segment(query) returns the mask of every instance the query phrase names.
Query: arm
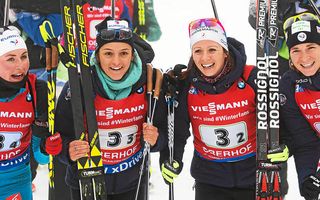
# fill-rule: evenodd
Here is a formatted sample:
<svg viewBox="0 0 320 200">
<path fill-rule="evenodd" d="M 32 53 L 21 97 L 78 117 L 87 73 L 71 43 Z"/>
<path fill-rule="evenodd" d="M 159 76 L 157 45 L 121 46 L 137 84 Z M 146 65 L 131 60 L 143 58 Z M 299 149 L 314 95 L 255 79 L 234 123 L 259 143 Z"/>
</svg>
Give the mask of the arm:
<svg viewBox="0 0 320 200">
<path fill-rule="evenodd" d="M 293 89 L 289 91 L 284 89 L 283 88 L 281 93 L 285 94 L 286 98 L 286 102 L 280 107 L 280 118 L 281 124 L 286 131 L 281 133 L 281 137 L 290 149 L 290 153 L 294 156 L 299 181 L 300 189 L 302 183 L 306 177 L 310 175 L 315 173 L 318 163 L 320 152 L 320 143 L 319 139 L 302 114 L 295 101 L 294 97 L 294 93 Z M 290 84 L 284 82 L 281 87 L 282 88 L 288 84 L 290 88 Z"/>
</svg>

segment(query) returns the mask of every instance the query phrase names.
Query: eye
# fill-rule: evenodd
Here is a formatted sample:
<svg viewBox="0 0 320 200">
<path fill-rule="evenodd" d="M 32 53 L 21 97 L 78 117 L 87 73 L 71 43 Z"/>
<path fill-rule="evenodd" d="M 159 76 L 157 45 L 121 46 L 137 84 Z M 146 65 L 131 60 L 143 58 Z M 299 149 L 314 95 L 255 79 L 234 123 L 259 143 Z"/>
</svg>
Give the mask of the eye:
<svg viewBox="0 0 320 200">
<path fill-rule="evenodd" d="M 105 50 L 104 55 L 109 57 L 113 55 L 114 54 L 110 51 L 106 51 Z"/>
<path fill-rule="evenodd" d="M 121 52 L 120 53 L 121 56 L 125 56 L 129 55 L 129 52 L 125 51 Z"/>
<path fill-rule="evenodd" d="M 15 58 L 14 57 L 10 57 L 6 60 L 9 62 L 14 62 L 15 60 Z"/>
<path fill-rule="evenodd" d="M 21 56 L 21 60 L 23 60 L 28 59 L 28 55 L 26 54 Z"/>
<path fill-rule="evenodd" d="M 207 50 L 211 53 L 214 53 L 218 50 L 214 48 L 210 48 Z"/>
<path fill-rule="evenodd" d="M 194 52 L 194 54 L 199 54 L 203 51 L 200 49 L 195 49 Z"/>
</svg>

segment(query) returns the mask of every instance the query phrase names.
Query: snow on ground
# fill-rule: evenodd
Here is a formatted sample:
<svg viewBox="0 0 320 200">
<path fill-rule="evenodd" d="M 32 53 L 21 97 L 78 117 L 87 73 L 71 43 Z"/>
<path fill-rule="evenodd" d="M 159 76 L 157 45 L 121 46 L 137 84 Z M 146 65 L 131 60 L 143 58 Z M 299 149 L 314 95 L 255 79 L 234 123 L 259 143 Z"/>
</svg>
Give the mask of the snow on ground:
<svg viewBox="0 0 320 200">
<path fill-rule="evenodd" d="M 213 17 L 213 11 L 211 5 L 211 1 L 207 0 L 154 0 L 154 6 L 158 20 L 161 26 L 162 34 L 160 41 L 151 43 L 154 49 L 156 55 L 153 63 L 155 67 L 165 69 L 172 67 L 178 63 L 187 64 L 190 54 L 190 48 L 187 28 L 190 21 L 198 18 Z M 248 23 L 248 9 L 249 1 L 241 0 L 236 1 L 216 0 L 216 4 L 218 11 L 219 17 L 227 32 L 227 35 L 236 38 L 245 44 L 248 58 L 248 64 L 255 64 L 255 32 Z M 186 151 L 184 155 L 184 159 L 185 167 L 175 183 L 175 200 L 194 199 L 194 192 L 192 188 L 194 182 L 189 172 L 189 168 L 193 154 L 192 139 L 190 138 L 186 147 Z M 150 200 L 159 200 L 167 199 L 168 188 L 163 181 L 158 164 L 158 153 L 152 153 L 152 163 L 153 172 L 151 178 L 152 188 L 150 192 Z M 47 166 L 43 166 L 38 168 L 38 174 L 34 182 L 38 190 L 34 193 L 34 200 L 47 200 L 48 184 Z M 289 192 L 285 200 L 303 200 L 298 191 L 297 178 L 292 157 L 290 158 L 288 170 Z"/>
</svg>

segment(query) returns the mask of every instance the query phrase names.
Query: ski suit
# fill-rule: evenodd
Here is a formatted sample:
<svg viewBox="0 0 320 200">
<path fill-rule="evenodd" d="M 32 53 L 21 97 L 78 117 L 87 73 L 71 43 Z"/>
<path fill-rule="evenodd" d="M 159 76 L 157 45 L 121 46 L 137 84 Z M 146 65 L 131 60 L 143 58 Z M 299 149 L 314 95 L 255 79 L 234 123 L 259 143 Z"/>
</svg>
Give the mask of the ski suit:
<svg viewBox="0 0 320 200">
<path fill-rule="evenodd" d="M 101 147 L 103 162 L 105 169 L 105 176 L 108 198 L 111 197 L 117 199 L 134 199 L 137 187 L 143 147 L 142 136 L 142 124 L 145 120 L 147 110 L 146 99 L 146 63 L 150 62 L 153 58 L 153 51 L 149 45 L 136 35 L 134 33 L 134 49 L 137 51 L 142 62 L 142 74 L 139 80 L 133 86 L 130 95 L 124 99 L 116 100 L 110 100 L 101 83 L 95 70 L 93 70 L 93 82 L 95 89 L 95 106 L 97 113 L 97 120 L 99 132 L 100 147 Z M 73 128 L 72 112 L 71 107 L 68 84 L 66 84 L 59 97 L 56 113 L 56 128 L 61 134 L 63 138 L 63 151 L 59 156 L 60 160 L 68 165 L 67 170 L 66 181 L 72 190 L 73 199 L 79 199 L 79 187 L 76 162 L 70 160 L 68 151 L 70 142 L 75 139 L 75 134 Z M 163 113 L 166 109 L 166 105 L 162 96 L 157 104 L 158 106 L 155 113 L 154 126 L 158 127 L 159 136 L 157 142 L 151 149 L 151 151 L 161 151 L 167 144 L 167 137 L 166 133 L 167 123 Z M 115 144 L 116 136 L 119 136 L 120 143 Z M 108 136 L 111 130 L 114 136 Z M 117 133 L 121 133 L 120 135 L 114 135 Z M 131 135 L 136 132 L 136 136 Z M 145 197 L 139 197 L 140 200 Z"/>
<path fill-rule="evenodd" d="M 196 199 L 208 199 L 213 197 L 204 196 L 203 190 L 208 195 L 208 191 L 218 199 L 254 199 L 256 162 L 255 158 L 256 134 L 255 93 L 256 87 L 254 83 L 256 76 L 256 68 L 246 65 L 246 56 L 243 44 L 232 38 L 228 38 L 228 47 L 235 64 L 232 70 L 217 82 L 213 84 L 204 81 L 193 67 L 189 72 L 186 79 L 184 79 L 177 100 L 179 104 L 175 111 L 174 160 L 182 163 L 185 145 L 190 134 L 189 128 L 191 122 L 193 135 L 194 153 L 191 165 L 191 175 L 195 179 L 196 195 Z M 160 162 L 168 158 L 165 151 L 161 152 Z"/>
<path fill-rule="evenodd" d="M 301 185 L 305 178 L 312 174 L 315 174 L 320 156 L 320 78 L 320 74 L 319 72 L 310 77 L 306 77 L 293 70 L 289 70 L 282 78 L 280 84 L 280 90 L 281 94 L 280 99 L 281 103 L 280 110 L 280 121 L 281 125 L 286 131 L 281 132 L 285 142 L 289 148 L 290 154 L 294 156 L 300 189 L 301 191 Z"/>
<path fill-rule="evenodd" d="M 0 132 L 1 138 L 0 165 L 0 176 L 1 180 L 0 187 L 0 199 L 15 199 L 32 200 L 30 160 L 31 140 L 36 135 L 42 137 L 47 136 L 48 132 L 47 127 L 38 126 L 35 120 L 40 120 L 37 122 L 46 122 L 47 116 L 47 99 L 45 82 L 37 81 L 35 75 L 30 74 L 25 86 L 15 95 L 0 99 L 0 121 L 1 125 Z M 36 160 L 38 154 L 34 154 Z"/>
</svg>

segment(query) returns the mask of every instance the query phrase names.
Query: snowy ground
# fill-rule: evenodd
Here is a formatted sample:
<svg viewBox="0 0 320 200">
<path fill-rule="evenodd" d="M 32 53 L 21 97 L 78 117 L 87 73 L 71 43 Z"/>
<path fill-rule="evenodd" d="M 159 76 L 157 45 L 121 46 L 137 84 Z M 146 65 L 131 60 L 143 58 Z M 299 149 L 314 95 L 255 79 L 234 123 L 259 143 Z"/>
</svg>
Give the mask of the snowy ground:
<svg viewBox="0 0 320 200">
<path fill-rule="evenodd" d="M 190 51 L 187 27 L 189 22 L 194 19 L 208 17 L 212 17 L 213 13 L 210 0 L 155 0 L 155 7 L 157 18 L 160 24 L 162 32 L 162 36 L 160 41 L 152 43 L 156 56 L 153 63 L 155 67 L 166 69 L 173 66 L 178 63 L 187 64 L 190 55 Z M 216 0 L 219 17 L 227 32 L 227 35 L 236 38 L 245 44 L 248 58 L 248 64 L 255 64 L 255 33 L 248 23 L 248 10 L 249 0 L 235 0 L 231 1 L 221 0 Z M 189 168 L 193 152 L 191 137 L 188 142 L 184 156 L 185 167 L 181 174 L 175 182 L 175 200 L 194 199 L 194 191 L 192 190 L 193 180 L 189 172 Z M 150 192 L 150 199 L 153 200 L 167 199 L 168 188 L 164 183 L 158 165 L 158 153 L 152 153 L 152 164 L 153 172 L 151 178 L 153 186 Z M 34 194 L 34 200 L 43 200 L 47 199 L 47 167 L 43 166 L 38 168 L 38 174 L 34 182 L 37 186 L 37 190 Z M 286 198 L 288 200 L 303 200 L 298 191 L 297 178 L 292 157 L 289 160 L 288 180 L 290 185 L 289 189 L 289 193 Z"/>
</svg>

